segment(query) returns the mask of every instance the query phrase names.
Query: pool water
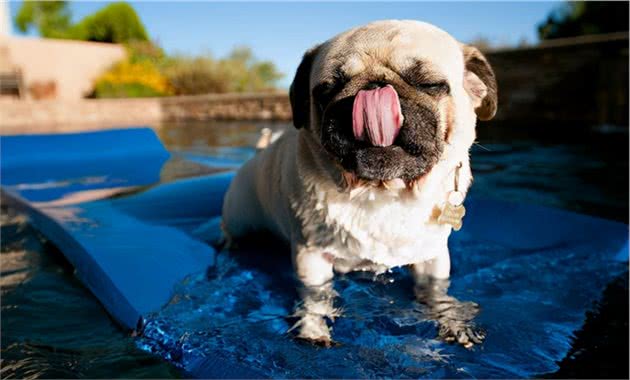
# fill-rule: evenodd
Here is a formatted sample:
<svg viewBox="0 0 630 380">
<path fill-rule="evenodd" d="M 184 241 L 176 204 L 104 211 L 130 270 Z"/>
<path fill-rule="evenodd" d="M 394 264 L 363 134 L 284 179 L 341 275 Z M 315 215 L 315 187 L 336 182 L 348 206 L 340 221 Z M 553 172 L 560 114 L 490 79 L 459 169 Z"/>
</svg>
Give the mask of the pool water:
<svg viewBox="0 0 630 380">
<path fill-rule="evenodd" d="M 98 303 L 72 274 L 72 269 L 59 252 L 36 233 L 22 217 L 11 210 L 2 209 L 1 281 L 2 309 L 2 378 L 142 377 L 155 378 L 186 376 L 174 366 L 138 348 L 136 340 L 118 329 Z M 628 223 L 628 130 L 611 128 L 562 130 L 531 126 L 526 129 L 502 126 L 480 127 L 478 144 L 473 147 L 472 161 L 475 180 L 472 193 L 478 196 L 553 206 Z M 283 129 L 287 124 L 247 123 L 216 123 L 163 124 L 158 133 L 168 149 L 205 154 L 223 154 L 222 146 L 253 146 L 261 128 Z M 593 351 L 593 347 L 618 342 L 609 338 L 604 342 L 595 338 L 608 328 L 622 336 L 627 337 L 627 271 L 609 286 L 613 288 L 602 302 L 609 312 L 594 312 L 591 319 L 598 320 L 582 339 L 583 351 Z M 279 316 L 286 315 L 291 305 L 274 302 L 274 296 L 262 285 L 251 302 L 269 301 L 245 316 L 250 323 L 263 321 L 271 340 L 284 337 L 277 332 L 286 330 L 286 321 Z M 228 347 L 237 348 L 245 338 L 228 334 L 234 327 L 223 323 L 245 309 L 237 309 L 220 314 L 191 340 L 223 339 Z M 393 335 L 389 343 L 408 348 L 407 356 L 440 364 L 440 353 L 429 339 L 415 342 L 396 342 Z M 432 376 L 467 377 L 473 373 L 459 373 L 446 365 L 420 368 L 406 366 L 400 362 L 400 375 L 412 377 Z M 398 329 L 410 329 L 403 321 L 414 316 L 396 314 L 414 308 L 398 305 L 398 309 L 386 309 L 397 318 L 371 318 L 378 332 L 378 324 L 399 323 Z M 623 362 L 623 349 L 612 345 L 608 361 L 619 362 L 607 374 L 616 374 L 619 369 L 627 371 L 627 360 Z M 384 359 L 363 351 L 364 360 L 374 360 L 373 372 L 346 375 L 384 376 L 396 374 L 379 372 Z M 228 290 L 237 288 L 242 275 L 228 272 L 214 275 L 236 283 L 216 297 L 237 297 Z M 254 367 L 270 356 L 248 355 L 261 348 L 245 346 L 238 348 Z M 340 286 L 352 295 L 342 298 L 360 301 L 360 289 L 342 279 Z M 345 333 L 353 338 L 382 343 L 386 332 L 377 336 L 356 336 L 357 332 L 346 328 Z M 432 324 L 415 324 L 419 337 L 435 334 Z M 195 306 L 189 301 L 167 308 L 161 317 L 167 318 L 179 309 Z M 188 294 L 207 290 L 198 285 L 181 291 Z M 218 268 L 229 269 L 231 258 L 224 257 Z M 497 374 L 517 376 L 530 372 L 497 372 Z M 299 372 L 282 372 L 278 376 L 299 376 Z M 309 374 L 313 376 L 333 376 L 334 372 Z M 605 360 L 593 360 L 591 364 L 606 365 Z M 374 285 L 372 292 L 385 291 Z M 560 368 L 569 371 L 570 364 Z M 273 343 L 282 348 L 282 341 Z M 200 324 L 190 321 L 192 327 Z M 624 344 L 627 354 L 627 338 Z"/>
<path fill-rule="evenodd" d="M 2 330 L 2 378 L 112 378 L 116 377 L 131 378 L 138 377 L 153 378 L 178 377 L 180 372 L 162 360 L 137 349 L 133 339 L 121 331 L 98 302 L 73 274 L 73 269 L 60 252 L 48 243 L 19 216 L 14 215 L 10 210 L 3 210 L 2 219 L 1 280 L 2 312 L 1 316 Z"/>
</svg>

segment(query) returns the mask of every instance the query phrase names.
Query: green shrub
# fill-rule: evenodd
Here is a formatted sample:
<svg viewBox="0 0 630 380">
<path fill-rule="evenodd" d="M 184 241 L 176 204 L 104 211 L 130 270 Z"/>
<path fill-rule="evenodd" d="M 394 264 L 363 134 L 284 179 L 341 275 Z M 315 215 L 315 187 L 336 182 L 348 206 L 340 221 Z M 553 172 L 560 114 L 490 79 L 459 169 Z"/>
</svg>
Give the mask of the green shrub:
<svg viewBox="0 0 630 380">
<path fill-rule="evenodd" d="M 175 94 L 178 95 L 188 95 L 212 93 L 222 93 L 229 92 L 231 88 L 230 84 L 231 80 L 227 77 L 224 68 L 215 61 L 209 57 L 173 57 L 165 63 L 163 71 Z"/>
<path fill-rule="evenodd" d="M 148 36 L 146 30 L 132 6 L 124 2 L 110 3 L 95 13 L 86 17 L 77 24 L 72 27 L 70 31 L 71 38 L 90 41 L 114 43 L 123 43 L 131 41 L 148 41 Z"/>
<path fill-rule="evenodd" d="M 179 56 L 166 60 L 163 66 L 163 72 L 168 80 L 175 94 L 182 95 L 235 92 L 253 92 L 270 91 L 274 89 L 278 80 L 282 77 L 273 63 L 266 61 L 257 61 L 249 48 L 236 48 L 227 58 L 216 60 L 209 56 L 201 57 L 195 57 Z"/>
<path fill-rule="evenodd" d="M 164 96 L 164 93 L 157 91 L 153 88 L 141 83 L 115 83 L 102 81 L 97 83 L 94 90 L 94 97 L 99 98 L 125 98 L 148 97 L 157 97 Z"/>
<path fill-rule="evenodd" d="M 149 61 L 159 66 L 162 66 L 167 57 L 163 50 L 158 44 L 151 41 L 140 41 L 136 40 L 125 43 L 128 59 L 133 62 Z"/>
<path fill-rule="evenodd" d="M 147 60 L 134 62 L 128 59 L 114 65 L 96 80 L 94 88 L 94 96 L 98 98 L 113 97 L 146 97 L 163 96 L 172 94 L 171 87 L 167 79 L 152 62 Z"/>
</svg>

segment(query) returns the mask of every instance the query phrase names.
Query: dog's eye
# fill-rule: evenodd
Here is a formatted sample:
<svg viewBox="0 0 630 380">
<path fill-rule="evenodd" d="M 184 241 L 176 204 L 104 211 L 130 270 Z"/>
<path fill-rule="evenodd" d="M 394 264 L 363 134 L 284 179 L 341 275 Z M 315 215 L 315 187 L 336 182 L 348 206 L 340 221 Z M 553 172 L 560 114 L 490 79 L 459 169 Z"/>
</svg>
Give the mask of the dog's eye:
<svg viewBox="0 0 630 380">
<path fill-rule="evenodd" d="M 312 95 L 316 102 L 320 104 L 320 105 L 324 105 L 328 103 L 334 96 L 336 87 L 334 83 L 327 82 L 323 82 L 315 86 L 312 91 Z"/>
<path fill-rule="evenodd" d="M 325 82 L 326 83 L 321 83 L 317 85 L 313 88 L 312 93 L 313 97 L 317 99 L 323 96 L 328 92 L 329 92 L 332 86 L 332 84 Z"/>
<path fill-rule="evenodd" d="M 433 96 L 441 95 L 445 95 L 450 93 L 450 87 L 447 82 L 443 81 L 442 82 L 424 83 L 416 84 L 415 87 L 419 90 Z"/>
</svg>

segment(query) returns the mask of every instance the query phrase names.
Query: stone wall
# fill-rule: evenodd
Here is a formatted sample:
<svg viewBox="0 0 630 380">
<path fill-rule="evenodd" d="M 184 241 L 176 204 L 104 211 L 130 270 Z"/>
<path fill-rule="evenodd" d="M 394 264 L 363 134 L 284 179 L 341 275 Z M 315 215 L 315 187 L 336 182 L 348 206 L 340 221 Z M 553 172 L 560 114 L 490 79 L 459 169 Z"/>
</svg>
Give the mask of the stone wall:
<svg viewBox="0 0 630 380">
<path fill-rule="evenodd" d="M 604 35 L 579 37 L 568 39 L 551 40 L 535 47 L 495 51 L 485 53 L 495 71 L 499 88 L 499 105 L 495 121 L 528 124 L 536 123 L 543 124 L 590 125 L 608 124 L 628 126 L 628 32 Z"/>
<path fill-rule="evenodd" d="M 155 124 L 163 119 L 160 103 L 157 99 L 88 99 L 71 101 L 45 100 L 38 101 L 10 99 L 0 99 L 0 134 L 65 132 Z"/>
<path fill-rule="evenodd" d="M 194 120 L 271 120 L 282 121 L 291 120 L 291 110 L 287 93 L 274 93 L 272 94 L 216 94 L 196 96 L 186 96 L 163 98 L 161 104 L 164 119 L 171 121 Z"/>
<path fill-rule="evenodd" d="M 254 120 L 287 121 L 291 120 L 291 112 L 288 96 L 284 93 L 274 93 L 272 94 L 225 94 L 137 99 L 88 99 L 72 101 L 60 101 L 56 100 L 40 101 L 9 99 L 0 99 L 0 134 L 35 133 L 42 133 L 50 131 L 71 131 L 143 125 L 155 125 L 163 121 L 207 120 Z"/>
</svg>

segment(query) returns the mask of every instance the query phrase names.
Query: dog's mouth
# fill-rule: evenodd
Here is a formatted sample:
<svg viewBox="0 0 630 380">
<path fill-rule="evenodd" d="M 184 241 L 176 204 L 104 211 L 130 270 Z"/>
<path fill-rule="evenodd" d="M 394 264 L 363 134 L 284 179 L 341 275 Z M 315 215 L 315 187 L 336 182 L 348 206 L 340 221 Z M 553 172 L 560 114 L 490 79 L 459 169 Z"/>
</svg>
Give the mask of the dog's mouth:
<svg viewBox="0 0 630 380">
<path fill-rule="evenodd" d="M 398 95 L 391 85 L 373 89 L 361 90 L 354 96 L 331 102 L 324 110 L 321 132 L 321 142 L 325 149 L 334 156 L 346 172 L 359 181 L 387 184 L 399 179 L 407 185 L 420 181 L 438 161 L 443 149 L 444 141 L 438 135 L 438 116 L 428 108 Z"/>
</svg>

